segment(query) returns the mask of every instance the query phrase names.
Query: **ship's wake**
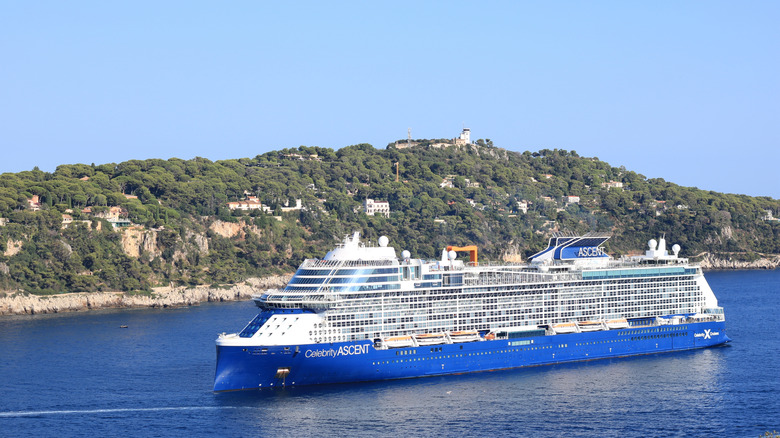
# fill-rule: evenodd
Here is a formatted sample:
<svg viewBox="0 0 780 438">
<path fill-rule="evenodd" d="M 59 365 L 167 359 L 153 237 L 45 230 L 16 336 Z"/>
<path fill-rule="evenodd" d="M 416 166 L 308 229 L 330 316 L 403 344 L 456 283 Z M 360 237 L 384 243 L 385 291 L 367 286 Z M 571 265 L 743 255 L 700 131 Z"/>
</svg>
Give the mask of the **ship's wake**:
<svg viewBox="0 0 780 438">
<path fill-rule="evenodd" d="M 162 407 L 140 408 L 123 408 L 101 409 L 83 409 L 61 410 L 16 411 L 0 412 L 0 418 L 28 417 L 43 416 L 70 415 L 105 414 L 126 413 L 152 412 L 173 411 L 186 411 L 209 410 L 222 410 L 226 408 L 232 408 L 225 406 L 186 406 L 184 407 Z"/>
</svg>

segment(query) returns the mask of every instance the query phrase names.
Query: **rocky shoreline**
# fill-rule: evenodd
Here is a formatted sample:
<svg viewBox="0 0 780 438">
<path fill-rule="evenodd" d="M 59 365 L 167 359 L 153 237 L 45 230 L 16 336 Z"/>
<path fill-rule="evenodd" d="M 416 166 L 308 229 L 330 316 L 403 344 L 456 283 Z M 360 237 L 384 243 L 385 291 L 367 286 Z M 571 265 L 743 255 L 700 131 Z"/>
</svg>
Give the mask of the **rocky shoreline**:
<svg viewBox="0 0 780 438">
<path fill-rule="evenodd" d="M 704 270 L 726 270 L 730 269 L 737 270 L 772 269 L 780 268 L 780 255 L 776 255 L 771 257 L 764 257 L 751 262 L 717 258 L 711 254 L 705 254 L 700 257 L 691 258 L 691 262 L 698 263 Z"/>
<path fill-rule="evenodd" d="M 248 299 L 254 294 L 265 289 L 283 287 L 289 280 L 291 276 L 271 276 L 262 278 L 251 278 L 241 283 L 222 288 L 215 288 L 210 286 L 182 287 L 162 287 L 154 288 L 151 294 L 129 294 L 122 292 L 69 293 L 60 295 L 42 296 L 7 292 L 5 297 L 0 297 L 0 315 L 27 315 L 81 311 L 97 309 L 146 307 L 157 308 L 191 306 L 206 302 L 238 301 Z"/>
</svg>

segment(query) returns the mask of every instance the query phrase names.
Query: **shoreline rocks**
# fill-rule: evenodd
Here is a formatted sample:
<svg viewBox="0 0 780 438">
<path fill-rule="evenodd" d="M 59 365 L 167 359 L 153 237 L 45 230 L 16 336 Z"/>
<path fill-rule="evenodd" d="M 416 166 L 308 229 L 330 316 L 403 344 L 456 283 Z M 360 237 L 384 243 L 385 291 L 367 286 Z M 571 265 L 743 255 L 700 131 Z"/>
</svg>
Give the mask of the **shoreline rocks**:
<svg viewBox="0 0 780 438">
<path fill-rule="evenodd" d="M 761 258 L 754 261 L 741 261 L 718 258 L 711 254 L 704 254 L 701 259 L 696 258 L 692 258 L 692 261 L 699 264 L 704 270 L 742 270 L 765 269 L 776 269 L 780 267 L 780 256 L 776 256 Z"/>
<path fill-rule="evenodd" d="M 130 294 L 122 292 L 106 292 L 72 293 L 45 296 L 8 292 L 5 297 L 0 297 L 0 315 L 26 315 L 82 311 L 96 309 L 144 307 L 157 308 L 193 306 L 205 302 L 237 301 L 251 298 L 252 295 L 265 289 L 283 287 L 291 277 L 281 275 L 259 278 L 251 278 L 243 282 L 223 288 L 214 288 L 206 285 L 193 287 L 163 287 L 153 288 L 152 294 Z"/>
</svg>

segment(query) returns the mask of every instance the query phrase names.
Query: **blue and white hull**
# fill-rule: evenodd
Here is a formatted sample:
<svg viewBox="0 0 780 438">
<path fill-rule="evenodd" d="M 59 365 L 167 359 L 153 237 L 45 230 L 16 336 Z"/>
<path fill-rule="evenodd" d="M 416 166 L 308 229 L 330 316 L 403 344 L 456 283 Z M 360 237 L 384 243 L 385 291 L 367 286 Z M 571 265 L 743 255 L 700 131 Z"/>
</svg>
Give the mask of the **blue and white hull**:
<svg viewBox="0 0 780 438">
<path fill-rule="evenodd" d="M 669 352 L 716 346 L 729 342 L 723 321 L 709 321 L 674 325 L 668 325 L 542 336 L 516 339 L 501 339 L 418 347 L 379 349 L 370 341 L 260 347 L 218 346 L 214 390 L 219 391 L 371 381 L 465 373 Z"/>
</svg>

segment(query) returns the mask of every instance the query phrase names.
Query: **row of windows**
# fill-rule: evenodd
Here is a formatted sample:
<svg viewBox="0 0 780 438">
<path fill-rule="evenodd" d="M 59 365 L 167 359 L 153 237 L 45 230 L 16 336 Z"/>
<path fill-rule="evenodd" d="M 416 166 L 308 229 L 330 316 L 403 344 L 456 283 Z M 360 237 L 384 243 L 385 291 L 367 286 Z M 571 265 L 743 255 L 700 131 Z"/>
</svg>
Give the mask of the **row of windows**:
<svg viewBox="0 0 780 438">
<path fill-rule="evenodd" d="M 330 269 L 306 269 L 300 268 L 296 271 L 295 276 L 327 276 L 334 270 Z"/>
<path fill-rule="evenodd" d="M 438 301 L 457 300 L 460 305 L 465 305 L 469 304 L 478 305 L 483 305 L 487 303 L 499 303 L 503 304 L 517 302 L 525 303 L 532 302 L 539 302 L 543 301 L 548 302 L 574 302 L 583 303 L 583 300 L 594 300 L 591 302 L 614 302 L 627 301 L 667 299 L 691 297 L 699 297 L 702 293 L 698 290 L 689 292 L 670 292 L 662 294 L 651 291 L 637 291 L 628 296 L 623 300 L 617 300 L 613 298 L 598 295 L 578 296 L 575 294 L 569 294 L 565 297 L 548 296 L 544 297 L 537 295 L 522 295 L 518 294 L 512 295 L 487 295 L 477 296 L 452 293 L 445 295 L 438 295 L 434 294 L 426 295 L 420 295 L 416 297 L 400 298 L 400 302 L 411 302 L 434 303 Z M 399 303 L 399 298 L 388 298 L 382 303 L 386 304 L 394 302 Z"/>
<path fill-rule="evenodd" d="M 417 305 L 398 306 L 389 311 L 376 311 L 359 313 L 358 308 L 347 314 L 343 313 L 332 315 L 327 319 L 333 321 L 341 321 L 351 319 L 364 319 L 411 316 L 438 319 L 457 316 L 462 318 L 471 317 L 512 315 L 537 313 L 549 316 L 556 315 L 568 316 L 581 315 L 594 315 L 617 316 L 624 315 L 628 312 L 643 311 L 664 311 L 663 314 L 678 313 L 690 313 L 688 312 L 670 312 L 681 306 L 685 309 L 699 303 L 699 300 L 682 300 L 678 303 L 666 303 L 662 301 L 632 302 L 630 306 L 622 305 L 603 306 L 592 304 L 588 305 L 566 306 L 551 305 L 516 308 L 500 307 L 496 305 L 480 306 L 459 306 L 455 303 L 441 303 L 450 305 L 436 306 L 425 306 L 426 312 L 419 312 Z"/>
<path fill-rule="evenodd" d="M 347 292 L 366 291 L 395 290 L 400 289 L 400 284 L 368 284 L 357 286 L 335 286 L 329 288 L 333 292 Z"/>
<path fill-rule="evenodd" d="M 395 276 L 390 275 L 388 276 L 360 277 L 333 278 L 332 278 L 329 284 L 345 284 L 366 283 L 389 282 L 396 282 L 400 280 L 399 276 L 395 275 Z"/>
<path fill-rule="evenodd" d="M 335 272 L 334 275 L 341 276 L 364 275 L 387 274 L 399 274 L 399 268 L 395 267 L 393 268 L 385 268 L 363 269 L 340 269 Z"/>
<path fill-rule="evenodd" d="M 647 329 L 633 330 L 620 332 L 619 335 L 632 335 L 652 333 L 667 332 L 683 331 L 688 329 L 687 325 L 680 325 L 676 326 L 672 326 Z"/>
<path fill-rule="evenodd" d="M 326 292 L 317 291 L 316 286 L 310 286 L 312 289 L 306 289 L 307 286 L 303 285 L 286 286 L 283 291 L 284 295 L 280 294 L 276 294 L 268 299 L 263 304 L 272 307 L 281 304 L 285 301 L 289 301 L 294 305 L 301 307 L 307 302 L 315 298 L 321 299 L 327 296 L 333 298 L 346 299 L 346 297 L 337 297 L 331 294 L 331 292 L 335 293 L 352 292 L 359 292 L 363 291 L 367 292 L 390 291 L 400 289 L 400 284 L 369 284 L 349 286 L 327 286 L 329 290 Z M 293 295 L 297 292 L 301 292 L 305 295 Z M 358 299 L 363 299 L 361 295 Z"/>
<path fill-rule="evenodd" d="M 621 278 L 630 278 L 654 276 L 677 275 L 691 275 L 696 274 L 696 268 L 670 267 L 665 268 L 650 268 L 628 269 L 601 271 L 582 272 L 583 279 L 595 280 Z"/>
<path fill-rule="evenodd" d="M 301 268 L 297 270 L 295 276 L 327 276 L 332 274 L 335 275 L 341 275 L 345 276 L 350 275 L 364 275 L 387 274 L 399 274 L 399 268 L 394 267 L 392 268 L 375 268 L 353 269 L 338 269 L 334 271 L 334 269 L 311 269 Z"/>
<path fill-rule="evenodd" d="M 632 341 L 652 339 L 657 339 L 673 337 L 681 337 L 689 335 L 687 332 L 674 332 L 676 333 L 671 333 L 651 335 L 631 337 Z"/>
<path fill-rule="evenodd" d="M 298 285 L 321 284 L 328 280 L 328 284 L 345 284 L 366 283 L 389 282 L 396 282 L 400 280 L 399 275 L 391 275 L 367 277 L 301 277 L 297 275 L 292 278 L 288 284 Z"/>
<path fill-rule="evenodd" d="M 602 289 L 566 289 L 560 290 L 547 288 L 531 290 L 525 290 L 521 287 L 502 286 L 489 288 L 471 288 L 467 290 L 453 289 L 438 289 L 422 291 L 399 291 L 398 295 L 413 298 L 429 300 L 455 298 L 463 300 L 508 297 L 521 297 L 527 299 L 553 299 L 571 297 L 581 297 L 597 298 L 607 296 Z M 657 287 L 651 288 L 646 287 L 638 288 L 625 288 L 624 295 L 634 297 L 638 294 L 643 295 L 650 292 L 661 293 L 661 289 Z M 663 293 L 680 293 L 682 288 L 675 286 L 669 286 Z M 689 293 L 697 292 L 698 288 L 688 289 Z"/>
<path fill-rule="evenodd" d="M 515 352 L 531 351 L 535 351 L 553 349 L 552 344 L 547 346 L 539 346 L 524 348 L 520 348 L 470 353 L 444 354 L 439 356 L 423 357 L 416 358 L 381 361 L 372 362 L 373 365 L 379 365 L 395 363 L 410 362 L 436 360 L 465 357 L 487 356 L 495 354 L 503 354 Z M 568 347 L 568 344 L 559 344 L 558 347 L 563 348 Z M 399 351 L 395 353 L 399 356 Z"/>
<path fill-rule="evenodd" d="M 520 274 L 498 273 L 480 273 L 479 277 L 475 278 L 466 278 L 466 284 L 474 286 L 481 285 L 485 285 L 489 286 L 498 283 L 502 283 L 516 287 L 529 288 L 545 287 L 553 283 L 555 287 L 568 287 L 599 286 L 605 284 L 637 284 L 649 282 L 667 281 L 688 280 L 692 277 L 686 273 L 681 276 L 673 274 L 662 277 L 651 277 L 641 276 L 622 279 L 618 278 L 577 278 L 577 274 Z"/>
</svg>

